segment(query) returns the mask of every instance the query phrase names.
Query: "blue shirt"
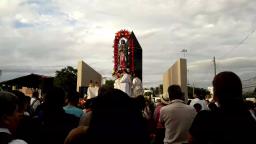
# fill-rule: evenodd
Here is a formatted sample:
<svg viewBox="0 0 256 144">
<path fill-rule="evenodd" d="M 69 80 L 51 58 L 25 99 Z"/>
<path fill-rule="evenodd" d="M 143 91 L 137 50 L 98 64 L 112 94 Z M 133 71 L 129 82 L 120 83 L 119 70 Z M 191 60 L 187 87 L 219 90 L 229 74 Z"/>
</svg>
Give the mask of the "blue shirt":
<svg viewBox="0 0 256 144">
<path fill-rule="evenodd" d="M 72 105 L 68 105 L 64 107 L 63 108 L 67 114 L 71 114 L 79 118 L 84 114 L 83 110 Z"/>
</svg>

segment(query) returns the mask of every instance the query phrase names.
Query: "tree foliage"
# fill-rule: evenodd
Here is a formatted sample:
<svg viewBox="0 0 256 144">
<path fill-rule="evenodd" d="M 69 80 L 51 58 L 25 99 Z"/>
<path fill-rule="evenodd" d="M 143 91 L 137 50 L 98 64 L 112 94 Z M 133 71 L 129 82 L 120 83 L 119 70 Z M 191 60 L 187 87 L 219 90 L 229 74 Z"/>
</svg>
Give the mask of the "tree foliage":
<svg viewBox="0 0 256 144">
<path fill-rule="evenodd" d="M 72 91 L 76 90 L 77 78 L 77 69 L 76 69 L 71 66 L 68 66 L 64 68 L 59 71 L 56 71 L 56 74 L 54 78 L 54 86 L 60 87 L 67 91 L 73 90 Z"/>
<path fill-rule="evenodd" d="M 198 88 L 194 87 L 194 94 L 200 97 L 201 96 L 203 98 L 205 98 L 205 96 L 210 94 L 210 92 L 206 89 L 202 88 Z M 188 98 L 193 99 L 194 98 L 193 95 L 193 87 L 188 86 Z"/>
<path fill-rule="evenodd" d="M 256 98 L 256 91 L 255 90 L 252 92 L 247 92 L 243 94 L 243 97 L 246 98 Z"/>
<path fill-rule="evenodd" d="M 114 88 L 114 82 L 116 81 L 112 80 L 106 80 L 104 86 L 112 88 Z"/>
<path fill-rule="evenodd" d="M 160 84 L 159 86 L 159 90 L 160 94 L 163 94 L 163 84 Z"/>
</svg>

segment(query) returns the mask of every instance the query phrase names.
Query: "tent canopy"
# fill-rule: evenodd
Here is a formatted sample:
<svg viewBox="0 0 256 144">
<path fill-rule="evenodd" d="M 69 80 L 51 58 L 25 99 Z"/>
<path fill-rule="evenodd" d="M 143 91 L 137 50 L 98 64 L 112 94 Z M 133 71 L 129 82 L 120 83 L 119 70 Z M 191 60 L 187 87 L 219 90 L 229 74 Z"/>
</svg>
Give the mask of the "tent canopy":
<svg viewBox="0 0 256 144">
<path fill-rule="evenodd" d="M 32 73 L 32 74 L 24 76 L 9 80 L 1 82 L 0 84 L 3 85 L 3 84 L 6 85 L 19 86 L 23 86 L 31 88 L 39 88 L 39 87 L 42 83 L 45 80 L 49 79 L 53 79 L 53 77 L 51 77 L 35 74 Z"/>
</svg>

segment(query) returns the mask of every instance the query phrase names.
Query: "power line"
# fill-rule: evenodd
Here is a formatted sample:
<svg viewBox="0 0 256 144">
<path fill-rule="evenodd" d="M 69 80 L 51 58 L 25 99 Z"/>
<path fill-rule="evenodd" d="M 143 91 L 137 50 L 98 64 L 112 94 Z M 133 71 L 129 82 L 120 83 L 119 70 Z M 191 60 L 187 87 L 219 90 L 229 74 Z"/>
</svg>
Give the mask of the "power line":
<svg viewBox="0 0 256 144">
<path fill-rule="evenodd" d="M 256 81 L 256 77 L 254 77 L 247 79 L 241 81 L 249 81 L 255 79 Z"/>
<path fill-rule="evenodd" d="M 241 46 L 250 36 L 251 35 L 256 31 L 256 26 L 251 32 L 246 35 L 244 39 L 243 39 L 235 46 L 229 51 L 219 58 L 223 58 L 227 56 L 227 54 L 231 53 L 231 52 Z"/>
<path fill-rule="evenodd" d="M 244 86 L 243 89 L 255 87 L 256 89 L 256 85 L 252 85 L 248 86 Z"/>
</svg>

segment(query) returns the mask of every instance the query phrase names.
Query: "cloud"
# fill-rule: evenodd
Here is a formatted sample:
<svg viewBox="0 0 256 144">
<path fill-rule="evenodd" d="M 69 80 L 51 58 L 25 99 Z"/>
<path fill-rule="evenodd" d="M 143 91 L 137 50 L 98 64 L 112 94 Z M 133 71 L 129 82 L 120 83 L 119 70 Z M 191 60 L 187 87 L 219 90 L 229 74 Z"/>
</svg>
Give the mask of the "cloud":
<svg viewBox="0 0 256 144">
<path fill-rule="evenodd" d="M 10 75 L 4 73 L 0 79 L 6 79 L 22 73 L 22 69 L 30 72 L 40 72 L 53 75 L 55 70 L 61 69 L 56 66 L 64 66 L 69 65 L 76 66 L 78 61 L 82 59 L 105 76 L 111 76 L 113 64 L 113 42 L 115 33 L 121 29 L 127 29 L 134 32 L 138 39 L 143 49 L 143 80 L 145 86 L 152 86 L 159 85 L 162 80 L 162 75 L 178 58 L 183 57 L 181 49 L 187 49 L 186 57 L 188 61 L 189 76 L 189 80 L 198 83 L 197 85 L 203 87 L 210 85 L 213 76 L 212 59 L 215 55 L 217 63 L 217 71 L 230 70 L 237 72 L 241 77 L 252 76 L 255 74 L 255 59 L 252 58 L 256 55 L 255 44 L 256 34 L 251 32 L 256 28 L 255 23 L 256 1 L 250 0 L 217 0 L 213 1 L 207 0 L 188 0 L 184 1 L 170 0 L 154 0 L 150 1 L 144 0 L 122 0 L 118 1 L 112 0 L 107 1 L 99 0 L 73 0 L 72 2 L 65 0 L 57 0 L 53 1 L 49 0 L 40 1 L 34 0 L 0 0 L 0 29 L 1 33 L 0 38 L 0 68 L 13 73 Z M 248 38 L 243 43 L 239 43 L 249 34 Z M 53 66 L 50 70 L 46 66 Z"/>
<path fill-rule="evenodd" d="M 232 71 L 239 75 L 242 80 L 248 79 L 253 77 L 256 76 L 255 72 L 256 70 L 256 58 L 244 57 L 232 57 L 234 58 L 222 59 L 216 59 L 217 74 L 218 72 L 227 71 Z M 211 85 L 211 81 L 213 80 L 214 75 L 214 71 L 213 60 L 209 59 L 207 60 L 196 61 L 189 64 L 188 67 L 189 73 L 188 71 L 189 77 L 189 81 L 198 84 L 198 86 L 205 87 Z"/>
</svg>

